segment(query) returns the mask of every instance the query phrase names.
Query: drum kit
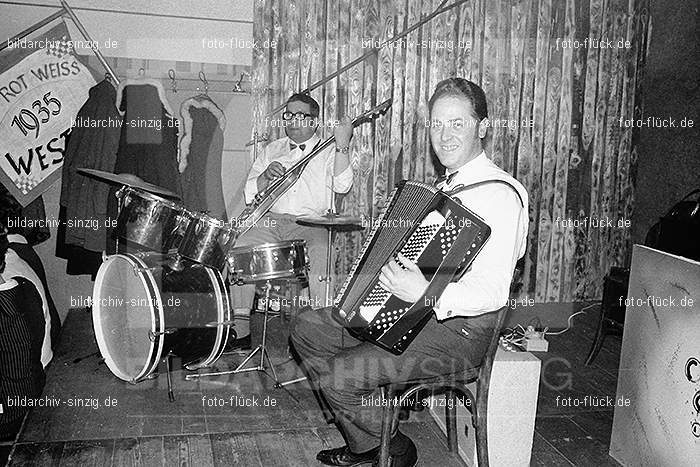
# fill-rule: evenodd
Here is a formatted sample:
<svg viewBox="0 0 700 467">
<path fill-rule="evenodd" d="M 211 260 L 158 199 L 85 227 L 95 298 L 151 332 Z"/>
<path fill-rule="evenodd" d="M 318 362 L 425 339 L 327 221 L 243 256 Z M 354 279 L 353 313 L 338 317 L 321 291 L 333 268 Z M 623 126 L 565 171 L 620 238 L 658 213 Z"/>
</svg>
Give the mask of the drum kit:
<svg viewBox="0 0 700 467">
<path fill-rule="evenodd" d="M 309 265 L 305 241 L 295 240 L 244 247 L 234 247 L 239 233 L 233 223 L 227 223 L 201 212 L 192 212 L 179 202 L 177 194 L 129 174 L 115 174 L 92 169 L 78 169 L 79 173 L 122 187 L 116 193 L 119 209 L 115 232 L 118 252 L 105 258 L 97 273 L 93 293 L 93 325 L 98 346 L 108 368 L 117 378 L 134 384 L 157 376 L 159 362 L 166 361 L 170 401 L 174 400 L 170 375 L 171 357 L 180 357 L 186 369 L 193 371 L 212 366 L 222 354 L 233 329 L 228 284 L 265 284 L 266 302 L 262 344 L 252 351 L 236 369 L 231 371 L 188 375 L 187 379 L 250 371 L 266 371 L 264 362 L 267 358 L 275 382 L 280 385 L 265 346 L 271 281 L 280 279 L 305 278 Z M 299 221 L 328 228 L 329 238 L 334 225 L 359 224 L 359 220 L 340 218 L 334 222 L 324 217 Z M 259 351 L 260 364 L 252 368 L 243 368 Z M 330 259 L 326 271 L 326 280 L 330 279 Z M 325 296 L 329 297 L 330 285 L 328 281 Z"/>
</svg>

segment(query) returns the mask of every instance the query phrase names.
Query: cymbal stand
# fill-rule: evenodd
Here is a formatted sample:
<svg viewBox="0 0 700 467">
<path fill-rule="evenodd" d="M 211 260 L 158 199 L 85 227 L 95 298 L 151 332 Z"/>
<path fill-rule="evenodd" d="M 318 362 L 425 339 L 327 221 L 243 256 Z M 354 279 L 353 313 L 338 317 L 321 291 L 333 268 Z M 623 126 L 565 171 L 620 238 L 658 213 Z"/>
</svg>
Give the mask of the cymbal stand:
<svg viewBox="0 0 700 467">
<path fill-rule="evenodd" d="M 325 283 L 325 307 L 331 306 L 332 302 L 331 298 L 331 286 L 332 252 L 332 238 L 333 230 L 332 226 L 327 226 L 327 252 L 325 272 L 325 276 L 320 280 Z M 331 176 L 331 184 L 330 205 L 327 214 L 331 218 L 337 215 L 335 205 L 334 176 Z"/>
<path fill-rule="evenodd" d="M 325 275 L 319 278 L 320 281 L 325 282 L 325 307 L 331 306 L 332 302 L 331 297 L 331 288 L 332 250 L 333 226 L 330 225 L 326 226 L 327 232 L 327 255 L 326 260 Z M 331 186 L 330 207 L 327 214 L 330 217 L 336 216 L 335 207 L 335 201 L 334 180 L 332 176 L 331 181 Z M 291 380 L 276 384 L 276 387 L 281 388 L 290 385 L 305 381 L 309 378 L 305 376 Z"/>
<path fill-rule="evenodd" d="M 270 291 L 272 286 L 269 279 L 265 286 L 265 303 L 262 339 L 261 344 L 248 354 L 244 360 L 240 363 L 236 369 L 227 371 L 188 375 L 186 377 L 187 381 L 203 377 L 242 373 L 246 372 L 257 371 L 262 372 L 273 378 L 276 387 L 280 387 L 276 372 L 266 347 L 267 328 L 268 324 L 270 303 Z M 248 363 L 258 353 L 260 353 L 260 358 L 258 366 L 245 368 Z M 268 374 L 265 364 L 266 358 L 272 375 Z"/>
<path fill-rule="evenodd" d="M 123 199 L 124 193 L 127 187 L 125 185 L 115 192 L 115 196 L 118 200 L 117 209 L 117 219 L 119 219 L 121 212 L 123 208 Z M 112 232 L 114 236 L 115 248 L 114 254 L 119 254 L 119 238 L 117 234 L 117 227 Z"/>
</svg>

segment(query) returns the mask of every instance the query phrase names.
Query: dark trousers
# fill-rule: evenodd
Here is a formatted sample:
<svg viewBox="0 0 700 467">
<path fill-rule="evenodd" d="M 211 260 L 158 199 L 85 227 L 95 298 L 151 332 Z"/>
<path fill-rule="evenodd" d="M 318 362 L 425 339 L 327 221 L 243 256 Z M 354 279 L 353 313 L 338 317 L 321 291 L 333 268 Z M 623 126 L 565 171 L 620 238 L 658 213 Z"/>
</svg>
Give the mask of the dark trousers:
<svg viewBox="0 0 700 467">
<path fill-rule="evenodd" d="M 351 336 L 331 315 L 332 307 L 316 310 L 307 309 L 299 313 L 292 324 L 291 340 L 312 385 L 322 396 L 334 412 L 336 421 L 343 434 L 350 449 L 357 454 L 377 447 L 380 442 L 382 406 L 378 387 L 388 383 L 399 383 L 421 378 L 458 373 L 479 365 L 488 346 L 497 314 L 493 313 L 467 318 L 459 317 L 439 322 L 433 317 L 402 355 L 395 355 L 369 342 L 359 340 Z"/>
</svg>

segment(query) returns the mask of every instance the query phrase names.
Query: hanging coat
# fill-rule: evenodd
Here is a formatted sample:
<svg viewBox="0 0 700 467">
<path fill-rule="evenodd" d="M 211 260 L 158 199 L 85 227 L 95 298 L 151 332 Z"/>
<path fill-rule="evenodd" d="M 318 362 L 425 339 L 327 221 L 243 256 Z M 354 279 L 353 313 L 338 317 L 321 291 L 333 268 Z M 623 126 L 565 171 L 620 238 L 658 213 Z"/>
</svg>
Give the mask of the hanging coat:
<svg viewBox="0 0 700 467">
<path fill-rule="evenodd" d="M 226 120 L 222 111 L 212 100 L 205 96 L 196 96 L 183 102 L 180 109 L 183 125 L 183 136 L 180 142 L 179 170 L 182 175 L 183 201 L 186 207 L 193 211 L 205 211 L 211 216 L 222 220 L 226 220 L 226 210 L 223 193 L 222 180 L 222 168 L 223 134 L 226 124 Z"/>
<path fill-rule="evenodd" d="M 121 82 L 117 94 L 117 103 L 119 110 L 123 113 L 121 133 L 114 172 L 133 174 L 148 182 L 181 195 L 180 178 L 177 166 L 177 145 L 179 120 L 174 118 L 161 83 L 152 79 L 129 79 Z M 113 218 L 117 217 L 117 199 L 110 195 L 109 212 Z M 113 239 L 107 245 L 108 252 L 114 250 Z M 116 194 L 116 188 L 112 190 Z"/>
<path fill-rule="evenodd" d="M 76 173 L 77 168 L 90 168 L 110 172 L 114 171 L 119 140 L 121 117 L 115 105 L 116 90 L 108 80 L 103 80 L 90 89 L 88 98 L 77 114 L 74 125 L 67 139 L 62 170 L 62 177 L 59 218 L 61 222 L 58 230 L 56 252 L 58 256 L 68 260 L 67 269 L 68 274 L 95 274 L 101 262 L 101 253 L 105 247 L 108 220 L 107 207 L 110 184 Z"/>
</svg>

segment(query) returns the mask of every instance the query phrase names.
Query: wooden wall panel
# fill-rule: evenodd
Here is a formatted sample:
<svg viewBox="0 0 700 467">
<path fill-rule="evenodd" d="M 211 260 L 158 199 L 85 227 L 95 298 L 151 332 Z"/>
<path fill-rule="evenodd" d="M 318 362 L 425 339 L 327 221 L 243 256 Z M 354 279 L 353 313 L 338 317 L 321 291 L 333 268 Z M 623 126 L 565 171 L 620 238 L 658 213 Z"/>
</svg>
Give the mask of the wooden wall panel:
<svg viewBox="0 0 700 467">
<path fill-rule="evenodd" d="M 390 109 L 386 118 L 379 119 L 375 124 L 376 137 L 373 153 L 369 155 L 372 159 L 373 182 L 369 191 L 372 195 L 369 206 L 363 206 L 362 214 L 373 213 L 373 206 L 383 204 L 390 186 L 393 186 L 393 147 L 400 147 L 400 143 L 393 145 L 392 136 L 395 130 L 394 125 L 398 128 L 399 122 L 393 118 L 393 109 Z M 393 97 L 394 85 L 394 69 L 393 65 L 394 53 L 393 48 L 385 47 L 377 51 L 377 83 L 376 102 L 380 102 Z M 394 36 L 395 28 L 394 9 L 390 0 L 384 0 L 379 3 L 376 14 L 378 32 L 377 36 L 382 43 Z"/>
<path fill-rule="evenodd" d="M 311 93 L 322 104 L 322 115 L 327 122 L 345 114 L 354 116 L 389 97 L 393 99 L 391 111 L 374 123 L 356 129 L 351 156 L 356 182 L 349 194 L 342 198 L 343 212 L 376 218 L 394 184 L 403 178 L 432 182 L 437 170 L 424 123 L 428 116 L 427 102 L 437 82 L 449 76 L 465 76 L 485 88 L 491 119 L 502 121 L 492 126 L 487 140 L 488 155 L 527 187 L 530 197 L 528 251 L 523 264 L 521 293 L 538 301 L 568 301 L 600 297 L 602 279 L 611 266 L 627 264 L 630 257 L 630 229 L 623 228 L 625 219 L 630 219 L 634 199 L 637 129 L 620 127 L 619 118 L 633 118 L 641 112 L 639 94 L 649 34 L 648 0 L 470 0 L 438 16 L 394 45 L 378 49 L 372 57 Z M 439 7 L 441 0 L 255 0 L 255 40 L 277 40 L 277 47 L 253 50 L 254 120 L 262 132 L 269 131 L 274 138 L 282 135 L 278 127 L 262 130 L 266 114 L 290 94 L 314 83 L 377 45 L 399 34 Z M 335 271 L 341 280 L 356 256 L 364 233 L 337 235 Z M 631 48 L 605 48 L 584 42 L 586 38 L 630 41 Z M 594 223 L 610 220 L 616 225 L 605 229 Z M 565 46 L 563 40 L 579 40 L 578 48 Z M 436 41 L 452 41 L 439 47 Z M 323 129 L 326 137 L 331 134 L 329 127 Z"/>
<path fill-rule="evenodd" d="M 485 7 L 487 0 L 475 0 L 471 2 L 473 5 L 473 43 L 473 52 L 471 55 L 471 59 L 470 80 L 480 85 L 482 84 L 482 67 L 484 59 L 483 57 L 484 17 Z"/>
<path fill-rule="evenodd" d="M 526 187 L 531 187 L 533 183 L 534 154 L 532 145 L 534 116 L 533 111 L 535 66 L 536 62 L 536 42 L 538 19 L 538 0 L 528 0 L 524 13 L 526 27 L 522 45 L 523 51 L 522 82 L 519 105 L 520 109 L 519 115 L 520 121 L 517 151 L 517 159 L 515 165 L 516 170 L 515 175 Z M 532 244 L 537 241 L 532 237 L 532 227 L 536 220 L 534 206 L 530 201 L 528 214 L 530 229 L 528 239 L 528 245 L 522 266 L 521 281 L 525 284 L 534 284 L 533 278 L 536 272 L 536 257 L 533 253 Z"/>
<path fill-rule="evenodd" d="M 553 182 L 552 215 L 553 223 L 551 231 L 550 260 L 550 278 L 547 295 L 552 300 L 556 300 L 563 294 L 565 299 L 567 294 L 562 287 L 565 253 L 564 249 L 565 245 L 564 240 L 566 229 L 555 220 L 566 218 L 565 205 L 569 151 L 571 111 L 572 93 L 572 61 L 573 49 L 566 48 L 561 50 L 561 63 L 559 105 L 559 113 L 557 119 L 557 136 L 555 160 L 555 167 L 553 171 Z M 569 2 L 560 2 L 557 15 L 565 19 L 558 22 L 559 28 L 557 36 L 567 39 L 572 38 L 574 26 L 573 7 Z"/>
<path fill-rule="evenodd" d="M 456 24 L 457 32 L 455 36 L 459 43 L 464 44 L 464 46 L 459 48 L 457 56 L 456 71 L 455 75 L 464 77 L 470 80 L 471 64 L 471 59 L 474 27 L 473 22 L 473 6 L 475 2 L 466 2 L 458 7 L 457 15 L 458 15 Z"/>
<path fill-rule="evenodd" d="M 388 195 L 395 183 L 403 178 L 403 171 L 404 145 L 402 129 L 404 125 L 404 97 L 405 67 L 392 65 L 393 69 L 393 83 L 392 106 L 389 112 L 389 117 L 391 121 L 391 146 L 390 161 L 387 167 L 388 174 L 387 183 L 382 191 Z M 394 27 L 390 37 L 394 37 L 406 28 L 407 21 L 403 1 L 394 6 L 395 14 Z M 404 64 L 406 59 L 406 47 L 392 47 L 393 63 Z M 375 202 L 375 207 L 372 211 L 372 215 L 376 216 L 384 205 L 384 198 L 376 197 Z M 394 0 L 386 0 L 387 3 Z"/>
<path fill-rule="evenodd" d="M 567 204 L 568 174 L 570 165 L 572 130 L 571 125 L 575 88 L 574 83 L 574 49 L 570 48 L 563 50 L 562 63 L 562 81 L 560 103 L 560 112 L 558 120 L 558 150 L 555 180 L 556 184 L 553 218 L 567 218 Z M 563 301 L 572 301 L 572 276 L 573 256 L 575 249 L 573 232 L 571 228 L 563 228 L 560 224 L 553 229 L 554 233 L 553 244 L 557 244 L 560 250 L 557 261 L 560 265 L 561 282 L 559 291 L 551 291 L 555 295 L 560 295 Z M 567 0 L 565 7 L 564 38 L 574 40 L 576 35 L 576 10 L 574 0 Z"/>
<path fill-rule="evenodd" d="M 400 177 L 408 179 L 414 179 L 416 158 L 414 153 L 415 141 L 414 135 L 415 125 L 404 123 L 414 121 L 416 117 L 416 98 L 418 94 L 417 84 L 419 73 L 417 62 L 418 60 L 418 55 L 415 44 L 419 41 L 418 31 L 414 31 L 406 37 L 406 43 L 405 47 L 406 51 L 403 100 L 404 98 L 403 113 L 403 135 L 404 153 L 402 170 Z M 408 14 L 406 20 L 406 25 L 412 25 L 419 21 L 421 0 L 405 0 Z"/>
<path fill-rule="evenodd" d="M 530 205 L 533 212 L 532 220 L 529 226 L 529 238 L 534 240 L 530 243 L 530 254 L 536 265 L 536 278 L 530 277 L 531 282 L 535 287 L 535 300 L 544 302 L 548 275 L 548 268 L 543 253 L 550 241 L 547 235 L 540 235 L 540 224 L 546 224 L 548 220 L 546 214 L 541 212 L 542 184 L 542 170 L 545 122 L 547 77 L 550 33 L 552 24 L 551 17 L 551 0 L 540 0 L 538 12 L 535 70 L 535 82 L 533 102 L 532 178 L 528 191 L 530 196 Z"/>
</svg>

